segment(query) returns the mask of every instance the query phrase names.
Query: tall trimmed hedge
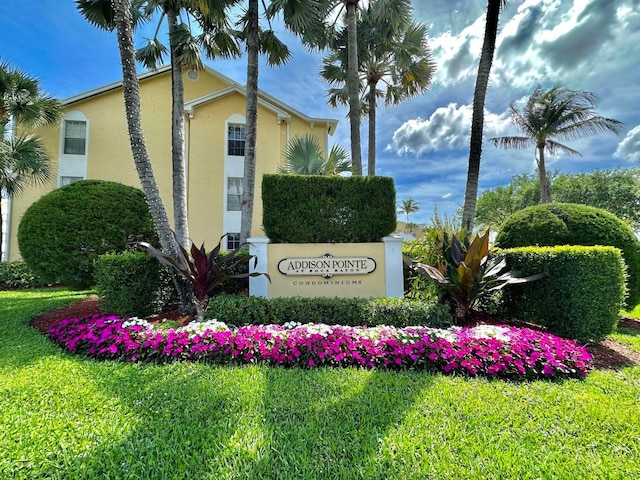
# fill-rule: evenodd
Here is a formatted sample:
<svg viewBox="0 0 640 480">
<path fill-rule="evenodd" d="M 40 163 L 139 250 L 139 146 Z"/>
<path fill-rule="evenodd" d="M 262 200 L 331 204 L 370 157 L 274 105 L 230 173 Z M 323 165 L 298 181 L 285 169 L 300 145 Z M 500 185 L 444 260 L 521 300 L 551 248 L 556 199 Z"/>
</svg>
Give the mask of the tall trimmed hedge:
<svg viewBox="0 0 640 480">
<path fill-rule="evenodd" d="M 93 285 L 93 263 L 101 254 L 125 251 L 131 239 L 142 239 L 155 242 L 156 235 L 143 192 L 139 189 L 113 182 L 94 180 L 85 180 L 68 185 L 46 194 L 28 208 L 20 223 L 17 234 L 20 253 L 27 264 L 45 281 L 65 284 L 79 289 Z"/>
<path fill-rule="evenodd" d="M 500 229 L 496 241 L 501 248 L 509 248 L 529 246 L 582 245 L 586 246 L 603 245 L 613 246 L 620 249 L 627 267 L 628 279 L 628 296 L 626 302 L 627 308 L 632 308 L 640 303 L 640 243 L 632 230 L 626 223 L 607 211 L 586 205 L 559 203 L 553 203 L 529 207 L 515 213 L 507 219 Z"/>
<path fill-rule="evenodd" d="M 263 226 L 267 236 L 275 243 L 350 243 L 375 242 L 395 231 L 396 223 L 395 186 L 392 178 L 375 176 L 371 177 L 343 177 L 300 175 L 264 175 L 262 183 L 263 217 Z"/>
<path fill-rule="evenodd" d="M 517 271 L 526 276 L 544 272 L 547 277 L 530 283 L 510 285 L 503 290 L 503 304 L 507 314 L 515 318 L 545 326 L 552 333 L 584 342 L 597 341 L 611 333 L 616 325 L 625 295 L 625 266 L 619 249 L 608 246 L 560 246 L 556 247 L 531 247 L 503 250 L 509 270 Z"/>
</svg>

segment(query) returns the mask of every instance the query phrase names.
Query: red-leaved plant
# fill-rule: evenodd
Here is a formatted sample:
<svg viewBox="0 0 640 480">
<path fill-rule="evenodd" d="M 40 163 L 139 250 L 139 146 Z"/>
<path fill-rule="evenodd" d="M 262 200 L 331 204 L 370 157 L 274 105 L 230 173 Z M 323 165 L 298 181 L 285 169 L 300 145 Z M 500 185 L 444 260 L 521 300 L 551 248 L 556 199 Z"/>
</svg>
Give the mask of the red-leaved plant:
<svg viewBox="0 0 640 480">
<path fill-rule="evenodd" d="M 268 273 L 251 272 L 243 273 L 233 273 L 240 265 L 248 265 L 253 260 L 255 269 L 258 261 L 256 255 L 238 255 L 244 245 L 241 245 L 237 248 L 227 253 L 221 254 L 221 247 L 222 239 L 229 234 L 225 234 L 220 239 L 218 245 L 207 254 L 204 243 L 198 248 L 193 242 L 189 252 L 180 245 L 180 258 L 175 259 L 169 255 L 160 251 L 147 242 L 139 241 L 133 243 L 146 249 L 149 254 L 165 265 L 173 269 L 190 283 L 193 289 L 196 301 L 195 305 L 197 320 L 202 321 L 206 312 L 212 290 L 217 286 L 230 279 L 239 279 L 264 275 L 270 280 Z"/>
</svg>

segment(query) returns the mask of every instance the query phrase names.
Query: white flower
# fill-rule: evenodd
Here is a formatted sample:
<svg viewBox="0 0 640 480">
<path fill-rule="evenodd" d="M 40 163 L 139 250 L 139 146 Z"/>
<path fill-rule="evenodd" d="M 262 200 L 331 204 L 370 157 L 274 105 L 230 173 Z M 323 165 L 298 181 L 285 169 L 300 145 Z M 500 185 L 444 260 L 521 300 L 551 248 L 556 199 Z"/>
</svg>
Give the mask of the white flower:
<svg viewBox="0 0 640 480">
<path fill-rule="evenodd" d="M 509 341 L 510 339 L 507 333 L 510 329 L 503 327 L 491 325 L 481 325 L 469 329 L 467 332 L 467 336 L 474 338 L 493 338 L 502 341 Z"/>
<path fill-rule="evenodd" d="M 142 327 L 146 329 L 153 329 L 153 325 L 146 320 L 141 318 L 135 317 L 131 317 L 127 319 L 122 323 L 122 327 L 125 328 L 132 326 L 138 326 Z"/>
<path fill-rule="evenodd" d="M 186 332 L 192 335 L 199 335 L 203 334 L 207 330 L 215 332 L 224 331 L 230 330 L 226 324 L 215 319 L 198 322 L 192 322 L 182 327 L 177 328 L 175 332 Z"/>
</svg>

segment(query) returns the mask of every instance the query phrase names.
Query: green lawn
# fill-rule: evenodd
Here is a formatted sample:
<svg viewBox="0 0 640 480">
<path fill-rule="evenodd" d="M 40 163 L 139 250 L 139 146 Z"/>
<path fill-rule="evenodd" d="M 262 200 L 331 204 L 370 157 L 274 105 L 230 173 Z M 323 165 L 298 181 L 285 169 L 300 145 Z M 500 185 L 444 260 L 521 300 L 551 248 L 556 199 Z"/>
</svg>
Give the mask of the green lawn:
<svg viewBox="0 0 640 480">
<path fill-rule="evenodd" d="M 640 479 L 640 366 L 613 372 L 592 372 L 586 380 L 516 383 L 409 372 L 394 372 L 357 369 L 283 369 L 260 366 L 230 367 L 176 363 L 162 366 L 100 362 L 65 354 L 27 324 L 32 316 L 81 298 L 83 294 L 45 289 L 37 292 L 0 292 L 0 478 L 5 479 L 316 479 L 551 479 Z M 640 351 L 639 337 L 623 330 L 615 336 Z"/>
</svg>

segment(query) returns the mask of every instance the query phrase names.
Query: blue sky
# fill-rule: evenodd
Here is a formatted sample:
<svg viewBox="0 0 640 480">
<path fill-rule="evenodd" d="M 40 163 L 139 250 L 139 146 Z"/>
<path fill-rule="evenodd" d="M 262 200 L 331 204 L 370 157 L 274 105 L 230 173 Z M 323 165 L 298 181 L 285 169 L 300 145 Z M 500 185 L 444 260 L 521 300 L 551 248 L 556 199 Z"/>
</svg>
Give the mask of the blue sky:
<svg viewBox="0 0 640 480">
<path fill-rule="evenodd" d="M 583 157 L 549 157 L 548 169 L 579 173 L 599 168 L 634 168 L 640 163 L 640 51 L 640 0 L 512 0 L 502 13 L 497 46 L 485 108 L 485 138 L 514 134 L 507 112 L 509 103 L 525 98 L 539 85 L 547 89 L 557 83 L 571 89 L 591 91 L 599 96 L 598 114 L 622 121 L 625 125 L 622 135 L 601 135 L 568 143 Z M 429 222 L 436 206 L 440 214 L 453 214 L 462 203 L 466 178 L 472 97 L 483 36 L 486 1 L 453 0 L 439 1 L 413 0 L 414 17 L 429 26 L 429 41 L 438 69 L 429 91 L 398 106 L 379 109 L 377 133 L 377 174 L 395 177 L 398 201 L 409 197 L 419 201 L 420 211 L 411 217 L 412 222 Z M 0 24 L 0 58 L 40 78 L 45 91 L 61 99 L 122 79 L 115 35 L 95 29 L 77 13 L 73 0 L 4 0 Z M 317 76 L 323 54 L 309 52 L 274 23 L 294 55 L 286 66 L 272 69 L 261 63 L 260 88 L 311 116 L 337 118 L 341 122 L 332 140 L 349 148 L 349 129 L 345 108 L 332 109 L 325 103 L 327 85 Z M 534 173 L 534 150 L 498 150 L 485 140 L 480 175 L 480 190 L 507 183 L 514 174 Z M 246 78 L 246 59 L 206 62 L 209 66 L 243 84 Z M 154 26 L 148 26 L 137 32 L 136 44 L 141 47 L 144 36 L 151 36 Z M 367 123 L 363 120 L 362 131 L 364 165 L 366 161 Z"/>
</svg>

